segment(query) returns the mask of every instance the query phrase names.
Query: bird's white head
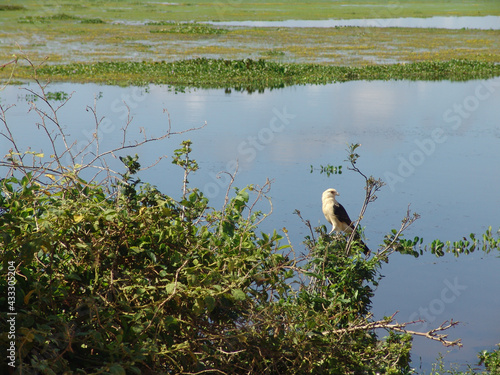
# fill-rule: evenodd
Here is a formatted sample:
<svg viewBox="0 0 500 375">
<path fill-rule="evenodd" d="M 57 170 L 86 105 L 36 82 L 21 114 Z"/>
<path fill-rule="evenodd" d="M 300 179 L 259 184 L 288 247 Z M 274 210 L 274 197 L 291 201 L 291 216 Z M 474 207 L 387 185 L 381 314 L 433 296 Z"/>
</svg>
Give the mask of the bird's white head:
<svg viewBox="0 0 500 375">
<path fill-rule="evenodd" d="M 330 188 L 326 190 L 325 190 L 322 195 L 322 200 L 328 199 L 332 199 L 332 197 L 335 201 L 335 196 L 339 196 L 340 195 L 337 191 L 336 189 Z"/>
</svg>

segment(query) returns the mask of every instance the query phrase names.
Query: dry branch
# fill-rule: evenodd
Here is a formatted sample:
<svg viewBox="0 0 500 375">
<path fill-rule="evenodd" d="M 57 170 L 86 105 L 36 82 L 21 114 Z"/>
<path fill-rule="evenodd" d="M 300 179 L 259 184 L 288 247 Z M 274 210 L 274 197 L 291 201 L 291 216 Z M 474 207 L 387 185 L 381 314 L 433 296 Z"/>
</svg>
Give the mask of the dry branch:
<svg viewBox="0 0 500 375">
<path fill-rule="evenodd" d="M 445 347 L 455 346 L 462 347 L 461 338 L 453 341 L 446 340 L 448 336 L 447 334 L 438 334 L 438 333 L 449 329 L 459 324 L 461 322 L 451 320 L 443 322 L 439 327 L 430 330 L 426 332 L 420 332 L 407 329 L 406 327 L 412 324 L 421 323 L 424 321 L 420 320 L 402 323 L 393 323 L 396 312 L 388 319 L 375 321 L 360 325 L 356 325 L 346 328 L 335 330 L 321 332 L 325 336 L 331 334 L 343 334 L 362 330 L 363 331 L 370 331 L 376 329 L 384 329 L 409 334 L 413 336 L 421 336 L 432 340 L 441 342 Z"/>
<path fill-rule="evenodd" d="M 205 127 L 206 123 L 200 126 L 178 131 L 172 131 L 169 114 L 166 110 L 168 121 L 166 129 L 158 136 L 147 136 L 145 131 L 141 127 L 142 139 L 138 140 L 128 140 L 128 131 L 133 119 L 129 108 L 125 102 L 128 113 L 126 123 L 122 129 L 121 143 L 116 147 L 101 151 L 99 133 L 103 118 L 97 115 L 96 98 L 93 105 L 85 108 L 92 113 L 94 124 L 94 131 L 91 138 L 80 143 L 70 140 L 70 136 L 65 131 L 57 114 L 71 98 L 72 94 L 57 106 L 52 105 L 47 94 L 47 88 L 50 82 L 41 82 L 37 76 L 37 67 L 26 56 L 21 57 L 33 68 L 33 78 L 36 84 L 36 89 L 24 88 L 36 99 L 40 100 L 41 105 L 37 105 L 34 100 L 30 102 L 30 110 L 38 115 L 39 121 L 36 125 L 44 134 L 50 145 L 51 155 L 47 158 L 41 153 L 37 154 L 29 150 L 25 151 L 21 150 L 18 141 L 11 131 L 7 117 L 7 111 L 10 107 L 0 106 L 0 121 L 3 125 L 0 134 L 12 144 L 12 148 L 0 163 L 0 167 L 8 168 L 7 176 L 11 176 L 17 171 L 27 177 L 31 172 L 31 180 L 42 186 L 55 187 L 59 182 L 86 184 L 78 177 L 84 170 L 94 170 L 95 174 L 85 180 L 91 182 L 95 181 L 101 173 L 107 174 L 103 181 L 119 178 L 120 174 L 110 168 L 107 161 L 107 157 L 117 158 L 116 154 L 120 152 L 135 149 L 148 143 L 162 140 L 174 135 L 178 135 Z M 148 169 L 158 163 L 161 158 L 140 170 Z M 17 64 L 17 58 L 6 64 Z M 63 163 L 63 157 L 68 159 L 67 165 Z"/>
</svg>

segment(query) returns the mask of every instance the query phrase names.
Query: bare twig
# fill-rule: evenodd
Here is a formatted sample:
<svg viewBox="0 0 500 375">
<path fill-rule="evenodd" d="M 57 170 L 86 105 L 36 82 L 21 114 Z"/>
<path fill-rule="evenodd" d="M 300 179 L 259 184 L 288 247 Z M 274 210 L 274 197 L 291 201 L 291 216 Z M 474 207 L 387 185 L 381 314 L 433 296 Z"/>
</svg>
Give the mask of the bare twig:
<svg viewBox="0 0 500 375">
<path fill-rule="evenodd" d="M 392 254 L 396 249 L 395 244 L 403 232 L 421 216 L 415 213 L 414 212 L 412 216 L 410 210 L 410 205 L 408 205 L 407 212 L 405 216 L 402 220 L 400 228 L 394 236 L 391 242 L 382 250 L 377 253 L 378 256 L 386 256 Z"/>
<path fill-rule="evenodd" d="M 449 329 L 460 323 L 452 320 L 443 322 L 439 327 L 430 330 L 426 332 L 420 332 L 407 329 L 406 327 L 412 324 L 421 323 L 423 320 L 401 323 L 392 323 L 396 313 L 388 319 L 375 321 L 360 325 L 356 325 L 346 328 L 321 332 L 325 336 L 331 334 L 339 334 L 353 332 L 361 330 L 364 331 L 370 331 L 376 329 L 385 329 L 408 334 L 415 336 L 421 336 L 432 340 L 441 342 L 445 346 L 455 346 L 462 347 L 461 339 L 450 341 L 445 339 L 449 336 L 446 334 L 438 334 L 438 333 Z"/>
<path fill-rule="evenodd" d="M 300 211 L 297 209 L 295 209 L 294 214 L 296 214 L 301 220 L 308 228 L 311 234 L 311 239 L 313 244 L 316 244 L 316 240 L 314 235 L 314 231 L 312 226 L 309 220 L 305 220 L 302 216 Z"/>
<path fill-rule="evenodd" d="M 216 177 L 219 179 L 220 178 L 220 174 L 227 174 L 230 178 L 230 182 L 229 182 L 227 187 L 226 192 L 224 199 L 224 203 L 221 211 L 224 212 L 229 201 L 230 190 L 234 182 L 236 174 L 237 174 L 239 166 L 238 162 L 236 162 L 236 164 L 235 171 L 231 173 L 227 171 L 221 172 L 218 173 Z"/>
<path fill-rule="evenodd" d="M 356 172 L 364 178 L 365 182 L 365 198 L 357 220 L 355 221 L 354 228 L 348 239 L 346 249 L 346 253 L 350 255 L 350 251 L 354 238 L 358 235 L 357 230 L 360 222 L 363 218 L 368 205 L 370 203 L 377 199 L 376 192 L 381 189 L 384 185 L 383 181 L 379 179 L 377 180 L 372 176 L 368 177 L 363 173 L 360 170 L 356 165 L 357 160 L 359 156 L 355 151 L 361 144 L 352 144 L 348 146 L 348 157 L 347 161 L 349 161 L 351 165 L 348 169 Z"/>
<path fill-rule="evenodd" d="M 4 131 L 0 131 L 0 134 L 12 144 L 12 149 L 8 157 L 0 162 L 0 167 L 9 167 L 8 176 L 17 171 L 26 176 L 31 172 L 33 181 L 41 185 L 53 188 L 57 186 L 54 182 L 63 183 L 86 184 L 78 177 L 83 170 L 93 169 L 97 172 L 86 181 L 94 182 L 103 173 L 107 174 L 103 181 L 113 178 L 119 178 L 120 174 L 111 169 L 106 159 L 109 155 L 116 159 L 116 153 L 137 148 L 148 143 L 162 140 L 174 135 L 178 135 L 203 128 L 206 123 L 201 126 L 179 131 L 172 131 L 170 116 L 166 110 L 168 121 L 167 129 L 160 136 L 148 136 L 143 132 L 143 139 L 127 143 L 127 133 L 132 122 L 133 118 L 127 105 L 128 113 L 127 121 L 122 129 L 123 133 L 120 144 L 116 147 L 101 151 L 100 127 L 104 118 L 97 115 L 97 99 L 94 97 L 94 106 L 85 108 L 93 114 L 95 126 L 92 138 L 87 141 L 77 145 L 77 141 L 71 141 L 60 121 L 58 113 L 61 109 L 71 98 L 72 94 L 56 107 L 48 98 L 47 92 L 48 82 L 42 83 L 37 76 L 37 66 L 25 56 L 23 56 L 33 70 L 33 77 L 38 89 L 26 89 L 34 98 L 39 100 L 38 106 L 33 99 L 30 103 L 30 111 L 34 111 L 39 116 L 40 122 L 36 125 L 44 134 L 50 145 L 50 158 L 44 158 L 43 153 L 23 152 L 20 148 L 19 144 L 9 126 L 6 113 L 10 107 L 0 105 L 0 121 L 3 125 Z M 156 164 L 164 157 L 162 156 L 149 166 L 141 168 L 142 171 Z M 28 163 L 26 154 L 31 154 L 33 163 Z M 68 156 L 68 163 L 63 162 L 64 156 Z M 17 63 L 17 58 L 8 64 Z M 184 184 L 184 197 L 187 189 Z"/>
<path fill-rule="evenodd" d="M 6 82 L 1 88 L 0 86 L 0 91 L 4 90 L 5 88 L 10 82 L 11 81 L 14 74 L 14 72 L 18 62 L 18 58 L 15 54 L 14 56 L 14 59 L 4 64 L 0 65 L 0 69 L 2 69 L 9 65 L 13 65 L 12 68 L 12 70 L 9 77 Z"/>
<path fill-rule="evenodd" d="M 249 212 L 248 215 L 248 219 L 250 219 L 254 208 L 257 203 L 261 198 L 265 198 L 268 200 L 270 207 L 269 212 L 263 215 L 264 216 L 252 225 L 258 226 L 263 220 L 273 212 L 273 207 L 272 200 L 265 195 L 271 190 L 272 180 L 268 180 L 270 179 L 266 177 L 266 181 L 262 187 L 257 185 L 254 189 L 257 193 L 257 195 L 252 204 L 248 208 Z"/>
</svg>

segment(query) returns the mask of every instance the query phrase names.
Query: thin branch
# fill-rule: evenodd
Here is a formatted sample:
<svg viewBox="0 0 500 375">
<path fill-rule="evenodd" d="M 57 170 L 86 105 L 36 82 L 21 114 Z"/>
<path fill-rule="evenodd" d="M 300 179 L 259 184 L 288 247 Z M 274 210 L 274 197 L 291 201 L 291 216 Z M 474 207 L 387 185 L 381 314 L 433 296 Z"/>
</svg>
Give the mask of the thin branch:
<svg viewBox="0 0 500 375">
<path fill-rule="evenodd" d="M 265 184 L 261 187 L 257 186 L 257 189 L 255 189 L 257 192 L 257 197 L 255 198 L 253 203 L 248 207 L 249 211 L 248 215 L 248 219 L 250 219 L 252 213 L 255 206 L 260 199 L 264 197 L 267 198 L 270 206 L 270 211 L 255 223 L 253 225 L 257 226 L 268 216 L 273 213 L 273 207 L 272 200 L 265 195 L 270 191 L 272 182 L 269 178 L 266 178 L 266 180 Z"/>
<path fill-rule="evenodd" d="M 406 216 L 402 220 L 400 228 L 394 236 L 391 242 L 382 250 L 377 253 L 378 256 L 386 256 L 392 254 L 396 249 L 395 244 L 401 235 L 403 231 L 404 231 L 417 220 L 420 216 L 415 213 L 412 216 L 410 210 L 410 205 L 408 205 Z"/>
<path fill-rule="evenodd" d="M 210 369 L 204 370 L 197 372 L 182 372 L 179 374 L 188 375 L 196 375 L 208 373 L 212 373 L 216 372 L 222 374 L 227 375 L 227 373 L 220 370 L 213 368 L 215 369 Z"/>
<path fill-rule="evenodd" d="M 376 329 L 385 329 L 409 334 L 415 336 L 421 336 L 432 340 L 441 342 L 445 347 L 455 346 L 462 347 L 461 339 L 450 341 L 445 339 L 449 336 L 446 334 L 438 334 L 438 333 L 449 329 L 459 324 L 460 322 L 451 320 L 443 322 L 439 327 L 430 330 L 426 332 L 420 332 L 407 329 L 406 327 L 412 324 L 421 323 L 423 320 L 401 323 L 392 323 L 396 312 L 393 316 L 386 320 L 382 320 L 371 322 L 361 325 L 356 325 L 346 328 L 321 332 L 325 336 L 332 334 L 340 334 L 353 332 L 362 330 L 363 331 L 370 331 Z"/>
<path fill-rule="evenodd" d="M 350 251 L 354 238 L 358 235 L 357 230 L 360 222 L 363 218 L 367 208 L 368 204 L 376 200 L 377 196 L 374 194 L 381 189 L 384 185 L 383 181 L 379 179 L 377 181 L 373 176 L 368 177 L 363 173 L 360 170 L 356 165 L 357 160 L 359 155 L 355 153 L 356 148 L 358 148 L 361 144 L 351 144 L 347 150 L 349 154 L 348 159 L 351 165 L 348 169 L 356 172 L 364 178 L 365 182 L 365 198 L 357 220 L 355 222 L 354 228 L 349 237 L 346 248 L 346 253 L 350 255 Z"/>
<path fill-rule="evenodd" d="M 11 143 L 17 155 L 5 160 L 0 161 L 0 166 L 9 168 L 7 175 L 13 174 L 15 169 L 25 175 L 30 172 L 35 172 L 32 179 L 41 185 L 56 186 L 51 184 L 47 185 L 44 176 L 48 173 L 58 176 L 66 176 L 70 173 L 77 177 L 83 171 L 93 167 L 97 172 L 88 181 L 93 182 L 103 173 L 107 174 L 103 181 L 108 181 L 114 176 L 120 176 L 117 172 L 110 169 L 106 159 L 109 155 L 116 158 L 116 153 L 139 147 L 147 143 L 162 140 L 169 137 L 200 129 L 206 126 L 206 122 L 201 126 L 179 131 L 173 132 L 168 111 L 164 110 L 167 114 L 168 124 L 166 131 L 160 136 L 148 136 L 142 131 L 144 137 L 140 140 L 127 145 L 127 132 L 134 118 L 130 114 L 130 110 L 126 103 L 128 111 L 127 121 L 122 129 L 123 135 L 121 142 L 117 147 L 101 151 L 100 140 L 98 135 L 103 118 L 97 118 L 97 101 L 95 97 L 93 107 L 87 107 L 94 117 L 95 127 L 93 137 L 77 149 L 77 141 L 71 142 L 62 125 L 58 116 L 58 112 L 71 98 L 73 93 L 56 107 L 48 98 L 47 88 L 50 81 L 43 83 L 39 80 L 37 73 L 38 68 L 44 64 L 45 60 L 37 66 L 27 56 L 21 56 L 27 62 L 33 71 L 33 78 L 39 90 L 24 88 L 46 107 L 39 107 L 34 101 L 30 102 L 30 111 L 34 111 L 39 117 L 40 121 L 37 125 L 50 143 L 52 157 L 47 161 L 33 159 L 32 163 L 27 163 L 25 158 L 27 154 L 20 151 L 19 145 L 7 122 L 6 112 L 10 107 L 0 106 L 0 120 L 6 130 L 0 133 L 5 138 Z M 69 165 L 65 166 L 62 161 L 65 155 L 69 155 Z M 158 163 L 163 157 L 159 157 L 150 167 Z M 72 178 L 68 181 L 83 183 L 79 180 Z M 16 59 L 4 65 L 17 63 Z M 78 165 L 76 158 L 82 159 Z M 60 145 L 58 141 L 59 137 L 62 141 Z"/>
<path fill-rule="evenodd" d="M 306 220 L 302 217 L 301 212 L 297 209 L 295 209 L 294 214 L 296 214 L 307 227 L 308 227 L 311 234 L 311 237 L 313 245 L 317 244 L 316 243 L 316 240 L 314 235 L 314 231 L 312 226 L 310 220 Z"/>
<path fill-rule="evenodd" d="M 227 187 L 226 192 L 224 199 L 224 203 L 221 210 L 223 212 L 225 212 L 225 209 L 229 201 L 230 190 L 234 182 L 237 171 L 238 173 L 239 164 L 237 160 L 235 170 L 233 173 L 227 171 L 221 172 L 218 173 L 216 177 L 220 180 L 220 174 L 226 174 L 230 177 L 230 181 Z"/>
<path fill-rule="evenodd" d="M 0 69 L 2 69 L 9 65 L 13 65 L 10 75 L 5 84 L 1 87 L 0 86 L 0 91 L 2 91 L 8 86 L 11 81 L 14 74 L 15 68 L 17 67 L 18 61 L 19 58 L 15 55 L 14 54 L 14 59 L 4 64 L 0 65 Z"/>
</svg>

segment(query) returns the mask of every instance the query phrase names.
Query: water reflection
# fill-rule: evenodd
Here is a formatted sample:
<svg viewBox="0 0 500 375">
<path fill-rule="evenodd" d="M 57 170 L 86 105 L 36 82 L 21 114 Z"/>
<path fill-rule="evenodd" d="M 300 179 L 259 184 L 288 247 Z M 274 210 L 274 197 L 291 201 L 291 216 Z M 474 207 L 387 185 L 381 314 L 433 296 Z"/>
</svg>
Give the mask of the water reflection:
<svg viewBox="0 0 500 375">
<path fill-rule="evenodd" d="M 309 27 L 327 28 L 334 27 L 394 27 L 417 28 L 467 29 L 478 29 L 487 30 L 491 29 L 496 30 L 500 29 L 500 16 L 466 17 L 468 16 L 456 17 L 450 17 L 437 16 L 426 18 L 416 18 L 412 17 L 402 18 L 357 19 L 335 20 L 296 20 L 274 21 L 241 21 L 219 22 L 208 22 L 215 25 L 238 26 L 261 27 L 298 27 L 296 28 Z"/>
<path fill-rule="evenodd" d="M 73 97 L 59 113 L 62 124 L 75 140 L 86 141 L 95 129 L 92 113 L 86 110 L 96 97 L 99 117 L 104 116 L 107 125 L 100 134 L 103 148 L 115 147 L 122 139 L 122 129 L 128 117 L 126 102 L 134 118 L 130 127 L 131 137 L 143 137 L 138 128 L 144 127 L 148 135 L 158 135 L 168 127 L 168 118 L 163 109 L 168 109 L 173 132 L 200 126 L 207 120 L 208 125 L 201 130 L 175 137 L 159 144 L 149 144 L 138 151 L 144 165 L 155 160 L 158 155 L 171 155 L 182 139 L 193 140 L 193 157 L 199 161 L 200 169 L 189 181 L 211 197 L 213 206 L 221 205 L 226 189 L 227 177 L 217 178 L 217 172 L 233 169 L 237 161 L 240 169 L 234 185 L 263 184 L 268 176 L 275 181 L 271 193 L 275 210 L 261 228 L 264 232 L 287 227 L 298 252 L 302 249 L 300 244 L 307 231 L 292 213 L 296 208 L 314 225 L 325 224 L 320 207 L 321 192 L 328 187 L 336 187 L 341 194 L 341 202 L 354 216 L 365 196 L 360 176 L 345 170 L 346 143 L 361 143 L 359 165 L 364 172 L 384 179 L 387 184 L 367 211 L 363 222 L 370 247 L 375 249 L 389 229 L 398 227 L 408 205 L 423 216 L 407 233 L 408 238 L 418 235 L 426 239 L 457 240 L 472 232 L 483 233 L 489 224 L 498 229 L 500 200 L 498 189 L 500 185 L 500 131 L 498 104 L 500 97 L 500 78 L 484 81 L 455 82 L 359 81 L 318 86 L 310 85 L 267 91 L 263 94 L 240 92 L 227 93 L 222 90 L 192 90 L 185 93 L 174 93 L 164 86 L 122 88 L 96 85 L 53 84 L 47 90 L 57 93 L 73 93 Z M 494 285 L 499 285 L 498 259 L 483 260 L 482 253 L 465 258 L 437 260 L 429 255 L 417 260 L 397 255 L 382 271 L 386 275 L 376 294 L 374 312 L 378 318 L 399 311 L 398 321 L 411 320 L 421 308 L 427 308 L 440 294 L 445 280 L 466 286 L 462 294 L 432 318 L 437 325 L 452 317 L 468 324 L 450 332 L 450 338 L 462 338 L 466 347 L 448 358 L 456 362 L 475 362 L 477 351 L 495 345 L 500 335 L 495 313 L 500 305 Z M 7 87 L 0 95 L 1 105 L 17 104 L 7 111 L 7 119 L 24 145 L 47 150 L 33 124 L 38 120 L 33 112 L 27 113 L 26 92 L 16 87 Z M 141 179 L 155 184 L 163 191 L 175 197 L 180 197 L 182 172 L 168 160 L 141 174 Z M 445 352 L 445 348 L 417 340 L 413 359 L 423 358 L 424 368 L 435 359 L 437 351 Z M 310 172 L 310 165 L 344 165 L 344 174 L 328 176 Z M 11 146 L 2 136 L 0 150 L 4 155 Z M 476 306 L 483 306 L 488 313 L 478 319 Z"/>
</svg>

